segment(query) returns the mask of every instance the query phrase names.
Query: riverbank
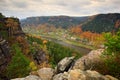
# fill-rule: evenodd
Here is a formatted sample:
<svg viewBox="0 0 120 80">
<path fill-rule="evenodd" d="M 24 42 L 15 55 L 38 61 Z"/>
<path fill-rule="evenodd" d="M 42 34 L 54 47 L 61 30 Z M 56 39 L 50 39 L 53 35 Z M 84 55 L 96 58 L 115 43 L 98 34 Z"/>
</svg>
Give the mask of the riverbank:
<svg viewBox="0 0 120 80">
<path fill-rule="evenodd" d="M 53 38 L 46 36 L 40 36 L 44 39 L 48 39 L 46 40 L 52 41 L 56 43 L 57 43 L 70 48 L 75 50 L 80 53 L 82 53 L 82 55 L 84 55 L 90 52 L 93 48 L 85 46 L 82 44 L 78 44 L 74 42 L 74 43 L 70 41 L 66 40 L 63 41 L 63 40 Z"/>
<path fill-rule="evenodd" d="M 57 37 L 51 36 L 41 35 L 41 37 L 48 39 L 54 39 L 59 41 L 63 41 L 63 42 L 77 46 L 82 47 L 93 50 L 94 48 L 95 50 L 95 47 L 87 45 L 84 44 L 76 41 L 66 39 L 66 38 Z"/>
</svg>

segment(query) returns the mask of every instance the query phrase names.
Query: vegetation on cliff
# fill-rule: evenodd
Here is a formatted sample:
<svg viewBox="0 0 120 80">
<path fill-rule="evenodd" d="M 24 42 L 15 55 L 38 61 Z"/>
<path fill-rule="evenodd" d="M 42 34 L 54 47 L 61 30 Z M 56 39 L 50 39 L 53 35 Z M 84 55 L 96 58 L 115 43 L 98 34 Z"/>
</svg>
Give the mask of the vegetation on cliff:
<svg viewBox="0 0 120 80">
<path fill-rule="evenodd" d="M 114 35 L 110 34 L 112 33 L 107 33 L 105 37 L 106 37 L 106 43 L 105 44 L 106 48 L 104 54 L 107 55 L 107 60 L 105 60 L 106 65 L 105 63 L 106 67 L 107 65 L 107 69 L 109 74 L 114 76 L 120 79 L 120 31 L 119 31 Z"/>
<path fill-rule="evenodd" d="M 7 77 L 11 79 L 17 77 L 23 77 L 27 76 L 30 72 L 30 68 L 29 63 L 30 65 L 30 60 L 22 53 L 21 48 L 19 45 L 19 44 L 16 43 L 11 46 L 12 48 L 12 52 L 14 52 L 14 54 L 11 61 L 7 67 L 7 72 L 6 70 Z"/>
<path fill-rule="evenodd" d="M 61 45 L 57 43 L 49 41 L 42 39 L 41 38 L 36 36 L 37 37 L 33 36 L 28 36 L 27 38 L 29 42 L 31 45 L 31 50 L 32 54 L 35 54 L 37 50 L 36 49 L 40 48 L 44 50 L 46 52 L 46 56 L 49 56 L 46 58 L 50 58 L 47 60 L 49 60 L 49 64 L 51 64 L 53 66 L 57 64 L 60 60 L 67 56 L 69 57 L 70 56 L 76 56 L 76 58 L 77 58 L 81 57 L 80 53 L 79 53 L 72 49 Z"/>
</svg>

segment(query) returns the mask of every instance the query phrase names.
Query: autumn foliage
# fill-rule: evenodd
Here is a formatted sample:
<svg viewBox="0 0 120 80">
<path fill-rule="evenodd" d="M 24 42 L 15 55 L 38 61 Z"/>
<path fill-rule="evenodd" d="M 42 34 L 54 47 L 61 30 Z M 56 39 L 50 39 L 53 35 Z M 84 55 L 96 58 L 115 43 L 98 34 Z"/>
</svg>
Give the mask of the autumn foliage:
<svg viewBox="0 0 120 80">
<path fill-rule="evenodd" d="M 103 37 L 104 34 L 103 33 L 99 34 L 100 33 L 94 33 L 90 31 L 82 31 L 81 27 L 79 26 L 75 26 L 77 27 L 73 27 L 70 29 L 71 33 L 76 35 L 80 37 L 81 39 L 86 40 L 87 40 L 87 41 L 92 43 L 92 45 L 96 46 L 96 47 L 104 42 L 104 35 Z"/>
<path fill-rule="evenodd" d="M 30 50 L 29 49 L 29 45 L 25 39 L 24 37 L 20 36 L 19 35 L 16 39 L 18 43 L 20 43 L 22 50 L 24 54 L 28 54 Z"/>
<path fill-rule="evenodd" d="M 8 18 L 5 23 L 6 23 L 6 27 L 8 28 L 9 32 L 9 37 L 14 35 L 17 29 L 18 29 L 18 25 L 19 25 L 18 21 L 16 21 L 16 20 L 12 18 Z"/>
<path fill-rule="evenodd" d="M 71 33 L 77 34 L 77 35 L 82 33 L 83 31 L 82 32 L 81 26 L 75 26 L 77 27 L 73 27 L 70 29 Z"/>
<path fill-rule="evenodd" d="M 115 28 L 119 28 L 120 26 L 120 20 L 117 20 L 115 24 Z"/>
</svg>

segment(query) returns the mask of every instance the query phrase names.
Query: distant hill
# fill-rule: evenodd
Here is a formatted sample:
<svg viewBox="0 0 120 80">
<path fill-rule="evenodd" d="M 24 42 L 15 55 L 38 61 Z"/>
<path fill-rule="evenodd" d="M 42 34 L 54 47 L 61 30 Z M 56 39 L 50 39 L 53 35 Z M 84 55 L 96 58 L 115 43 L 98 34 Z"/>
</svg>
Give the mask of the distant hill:
<svg viewBox="0 0 120 80">
<path fill-rule="evenodd" d="M 100 33 L 103 32 L 116 31 L 119 27 L 120 25 L 118 25 L 120 22 L 120 14 L 118 13 L 110 13 L 108 14 L 100 14 L 91 16 L 77 17 L 61 16 L 49 16 L 33 17 L 29 17 L 25 19 L 21 20 L 21 25 L 22 27 L 26 26 L 30 26 L 32 25 L 36 26 L 42 24 L 47 24 L 52 25 L 56 27 L 68 28 L 72 26 L 74 27 L 78 25 L 81 25 L 82 30 L 84 31 L 88 31 Z M 117 27 L 116 25 L 117 23 Z"/>
<path fill-rule="evenodd" d="M 110 32 L 108 31 L 112 32 L 110 31 L 116 31 L 120 26 L 120 14 L 118 13 L 115 13 L 111 14 L 100 14 L 89 17 L 89 20 L 83 23 L 82 26 L 83 31 L 88 31 L 100 33 L 103 32 Z"/>
<path fill-rule="evenodd" d="M 45 23 L 52 25 L 54 25 L 56 27 L 69 28 L 67 27 L 75 26 L 81 23 L 82 23 L 88 19 L 88 17 L 76 17 L 62 16 L 43 16 L 39 17 L 29 17 L 23 20 L 21 20 L 21 24 L 22 26 L 31 25 L 35 25 L 36 26 L 40 24 L 47 24 Z"/>
</svg>

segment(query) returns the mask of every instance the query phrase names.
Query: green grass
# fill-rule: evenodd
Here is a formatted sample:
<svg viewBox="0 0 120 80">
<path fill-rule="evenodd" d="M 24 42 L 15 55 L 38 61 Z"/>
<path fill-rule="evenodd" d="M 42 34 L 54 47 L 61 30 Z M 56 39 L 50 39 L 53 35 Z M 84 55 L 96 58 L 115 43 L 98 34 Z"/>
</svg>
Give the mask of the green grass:
<svg viewBox="0 0 120 80">
<path fill-rule="evenodd" d="M 69 44 L 71 44 L 77 46 L 86 48 L 91 49 L 95 49 L 95 47 L 86 45 L 79 42 L 75 41 L 66 40 L 65 42 Z"/>
</svg>

